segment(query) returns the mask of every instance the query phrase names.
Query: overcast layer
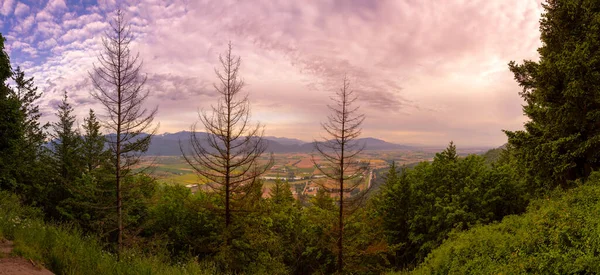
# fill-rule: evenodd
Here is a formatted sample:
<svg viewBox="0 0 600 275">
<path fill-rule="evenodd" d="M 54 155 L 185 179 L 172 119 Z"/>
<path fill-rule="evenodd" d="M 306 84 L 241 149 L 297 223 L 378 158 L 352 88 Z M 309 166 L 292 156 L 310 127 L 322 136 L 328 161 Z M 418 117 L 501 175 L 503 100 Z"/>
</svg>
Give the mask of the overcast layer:
<svg viewBox="0 0 600 275">
<path fill-rule="evenodd" d="M 501 129 L 520 130 L 524 121 L 518 87 L 507 67 L 509 60 L 537 59 L 536 49 L 540 46 L 538 24 L 542 10 L 539 0 L 452 0 L 444 1 L 396 0 L 232 1 L 160 0 L 144 1 L 32 0 L 28 1 L 2 0 L 0 6 L 0 24 L 13 65 L 23 67 L 44 93 L 41 103 L 45 121 L 54 121 L 55 107 L 66 90 L 74 103 L 80 123 L 90 107 L 103 112 L 89 95 L 91 87 L 87 74 L 101 49 L 100 40 L 118 4 L 125 11 L 136 35 L 133 50 L 139 52 L 144 62 L 143 70 L 148 76 L 147 88 L 151 93 L 147 107 L 159 106 L 160 132 L 174 132 L 188 129 L 197 119 L 197 112 L 217 102 L 212 86 L 219 53 L 225 51 L 228 40 L 234 44 L 234 54 L 242 56 L 242 73 L 251 102 L 253 119 L 266 125 L 266 135 L 292 137 L 309 141 L 321 135 L 320 122 L 326 119 L 328 101 L 334 89 L 340 86 L 343 75 L 347 74 L 360 98 L 358 103 L 366 116 L 362 135 L 405 144 L 441 145 L 453 140 L 460 146 L 499 146 L 507 141 Z"/>
</svg>

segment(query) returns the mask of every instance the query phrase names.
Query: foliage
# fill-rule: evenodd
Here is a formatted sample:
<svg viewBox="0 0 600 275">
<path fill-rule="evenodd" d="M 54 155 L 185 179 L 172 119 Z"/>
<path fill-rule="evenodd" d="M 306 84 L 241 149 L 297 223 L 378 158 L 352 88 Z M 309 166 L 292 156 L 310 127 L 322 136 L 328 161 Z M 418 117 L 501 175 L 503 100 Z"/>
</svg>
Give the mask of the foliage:
<svg viewBox="0 0 600 275">
<path fill-rule="evenodd" d="M 13 190 L 17 189 L 17 173 L 18 165 L 12 160 L 16 159 L 19 151 L 19 146 L 21 139 L 24 134 L 23 123 L 24 119 L 24 115 L 21 111 L 20 103 L 16 97 L 10 95 L 12 94 L 7 82 L 12 75 L 11 65 L 7 54 L 4 49 L 4 43 L 5 39 L 0 34 L 0 111 L 0 144 L 0 188 L 5 189 Z"/>
<path fill-rule="evenodd" d="M 100 124 L 96 116 L 94 111 L 90 108 L 88 117 L 84 118 L 84 123 L 83 127 L 84 131 L 82 138 L 81 151 L 81 156 L 85 165 L 87 172 L 90 173 L 102 164 L 107 165 L 106 160 L 108 160 L 107 151 L 104 150 L 106 139 L 102 134 Z"/>
<path fill-rule="evenodd" d="M 597 173 L 591 175 L 587 183 L 569 191 L 554 191 L 549 197 L 533 201 L 525 214 L 518 216 L 512 215 L 505 218 L 499 223 L 483 226 L 478 226 L 468 231 L 451 235 L 450 239 L 433 251 L 423 264 L 412 273 L 419 274 L 467 274 L 472 273 L 489 274 L 592 274 L 600 272 L 600 240 L 598 236 L 600 232 L 600 178 Z"/>
<path fill-rule="evenodd" d="M 85 274 L 92 270 L 100 274 L 217 274 L 213 264 L 207 263 L 200 264 L 193 261 L 181 262 L 176 265 L 171 265 L 161 257 L 140 253 L 134 250 L 125 251 L 119 262 L 115 255 L 103 251 L 100 243 L 92 237 L 82 235 L 79 231 L 67 225 L 58 226 L 45 223 L 41 220 L 41 212 L 37 209 L 21 205 L 16 195 L 1 191 L 0 196 L 0 236 L 14 241 L 15 245 L 13 253 L 41 263 L 56 274 Z"/>
<path fill-rule="evenodd" d="M 74 179 L 80 176 L 83 171 L 82 161 L 80 152 L 81 148 L 80 135 L 78 130 L 74 126 L 76 119 L 73 114 L 73 108 L 68 101 L 67 93 L 65 91 L 63 99 L 59 105 L 57 115 L 58 121 L 52 124 L 53 133 L 51 142 L 53 163 L 54 169 L 59 178 L 60 183 L 60 187 L 68 189 L 68 185 L 71 185 Z"/>
<path fill-rule="evenodd" d="M 505 149 L 503 145 L 502 147 L 496 148 L 491 149 L 487 151 L 482 155 L 488 164 L 493 164 L 499 161 L 504 151 L 506 151 L 506 147 Z"/>
<path fill-rule="evenodd" d="M 386 184 L 382 187 L 381 193 L 374 201 L 390 243 L 395 249 L 395 264 L 399 267 L 406 267 L 422 261 L 430 251 L 442 243 L 453 230 L 464 230 L 479 224 L 484 224 L 499 220 L 506 215 L 522 212 L 526 205 L 526 199 L 523 195 L 522 188 L 510 167 L 500 165 L 490 168 L 482 156 L 472 155 L 459 159 L 454 146 L 451 142 L 446 150 L 437 154 L 431 163 L 423 162 L 411 170 L 398 171 L 396 167 L 392 166 L 388 175 Z"/>
<path fill-rule="evenodd" d="M 40 116 L 39 110 L 35 102 L 41 95 L 33 84 L 33 78 L 26 78 L 24 72 L 18 67 L 13 73 L 9 58 L 4 49 L 4 39 L 0 34 L 0 111 L 0 159 L 0 189 L 14 191 L 25 195 L 28 203 L 41 205 L 50 210 L 47 193 L 49 176 L 47 164 L 48 160 L 42 146 L 46 135 L 42 132 L 47 126 L 41 126 L 38 120 Z M 10 87 L 7 82 L 11 78 L 16 83 L 16 87 Z"/>
<path fill-rule="evenodd" d="M 187 187 L 180 186 L 163 186 L 157 190 L 155 196 L 156 200 L 150 208 L 148 222 L 140 236 L 154 239 L 153 243 L 158 246 L 165 247 L 174 258 L 185 258 L 191 256 L 196 256 L 202 259 L 212 255 L 216 252 L 218 233 L 221 229 L 221 218 L 216 212 L 211 210 L 216 203 L 215 196 L 202 192 L 192 195 Z"/>
<path fill-rule="evenodd" d="M 600 75 L 598 68 L 600 64 L 600 19 L 597 15 L 600 11 L 600 2 L 591 0 L 552 0 L 543 4 L 544 10 L 540 24 L 542 46 L 538 50 L 540 57 L 538 62 L 526 60 L 521 64 L 510 63 L 510 69 L 514 74 L 515 79 L 523 89 L 520 94 L 526 102 L 522 110 L 530 119 L 525 125 L 525 131 L 505 131 L 519 161 L 518 165 L 524 168 L 523 175 L 528 177 L 533 192 L 542 193 L 557 186 L 565 187 L 572 186 L 573 179 L 585 179 L 591 172 L 600 169 L 600 126 L 597 122 L 600 118 Z"/>
</svg>

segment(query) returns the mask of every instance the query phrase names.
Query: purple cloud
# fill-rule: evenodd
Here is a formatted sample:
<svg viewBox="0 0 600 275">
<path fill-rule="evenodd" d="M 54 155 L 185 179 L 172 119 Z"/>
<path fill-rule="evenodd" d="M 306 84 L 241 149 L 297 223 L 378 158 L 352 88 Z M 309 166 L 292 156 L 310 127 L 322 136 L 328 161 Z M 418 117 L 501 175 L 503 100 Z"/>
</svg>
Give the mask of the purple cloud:
<svg viewBox="0 0 600 275">
<path fill-rule="evenodd" d="M 444 144 L 451 140 L 467 145 L 499 145 L 507 141 L 500 129 L 519 129 L 525 120 L 520 109 L 519 89 L 507 68 L 508 61 L 535 58 L 539 40 L 540 0 L 532 1 L 511 0 L 499 1 L 476 0 L 426 1 L 393 0 L 371 1 L 364 0 L 284 1 L 195 1 L 179 0 L 157 1 L 125 0 L 119 3 L 126 12 L 135 35 L 133 50 L 140 53 L 148 77 L 147 88 L 153 93 L 147 104 L 160 106 L 157 120 L 161 121 L 161 131 L 173 132 L 186 129 L 197 119 L 197 111 L 216 103 L 212 86 L 218 56 L 230 40 L 234 46 L 234 53 L 242 57 L 241 71 L 253 108 L 253 118 L 265 124 L 268 135 L 294 137 L 309 140 L 320 135 L 319 122 L 326 118 L 328 98 L 339 85 L 344 74 L 350 76 L 352 87 L 359 95 L 361 108 L 367 116 L 362 133 L 394 142 Z M 101 48 L 100 39 L 118 3 L 109 0 L 100 0 L 94 5 L 76 8 L 65 5 L 64 1 L 44 1 L 39 7 L 6 0 L 0 8 L 1 14 L 16 14 L 6 34 L 14 62 L 27 63 L 26 72 L 34 76 L 40 88 L 44 90 L 43 105 L 50 106 L 66 90 L 73 94 L 78 115 L 82 118 L 90 107 L 99 107 L 89 97 L 90 85 L 84 81 Z M 31 60 L 36 55 L 44 58 Z"/>
</svg>

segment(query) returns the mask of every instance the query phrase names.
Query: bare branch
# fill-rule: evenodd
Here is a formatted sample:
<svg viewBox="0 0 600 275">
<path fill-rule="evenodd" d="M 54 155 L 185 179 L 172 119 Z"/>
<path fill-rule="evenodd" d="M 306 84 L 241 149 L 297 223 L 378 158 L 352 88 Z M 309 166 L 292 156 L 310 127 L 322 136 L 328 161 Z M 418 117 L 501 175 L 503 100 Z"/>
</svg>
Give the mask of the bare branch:
<svg viewBox="0 0 600 275">
<path fill-rule="evenodd" d="M 130 49 L 130 44 L 133 40 L 133 36 L 130 30 L 130 25 L 126 22 L 122 11 L 118 9 L 116 17 L 110 22 L 110 28 L 102 39 L 103 51 L 97 57 L 97 63 L 89 74 L 95 90 L 90 93 L 95 98 L 103 105 L 106 111 L 104 125 L 110 132 L 107 141 L 114 160 L 117 196 L 116 203 L 118 222 L 118 235 L 119 253 L 122 249 L 123 230 L 122 215 L 122 179 L 131 175 L 131 167 L 137 164 L 142 153 L 147 150 L 152 136 L 156 133 L 157 127 L 153 127 L 153 121 L 157 112 L 157 107 L 149 111 L 142 106 L 150 92 L 144 89 L 147 77 L 141 73 L 142 63 L 138 54 L 133 54 Z"/>
<path fill-rule="evenodd" d="M 242 59 L 232 55 L 232 47 L 230 43 L 226 53 L 219 56 L 221 70 L 214 69 L 219 83 L 214 84 L 215 90 L 221 95 L 216 105 L 211 106 L 211 112 L 200 112 L 199 118 L 205 129 L 207 136 L 201 136 L 196 130 L 196 123 L 191 128 L 190 147 L 189 152 L 185 152 L 180 144 L 184 158 L 194 171 L 206 180 L 206 184 L 214 191 L 223 195 L 225 199 L 225 217 L 226 227 L 230 226 L 232 212 L 240 212 L 244 209 L 233 209 L 234 202 L 242 202 L 251 188 L 259 182 L 259 177 L 267 171 L 273 164 L 273 157 L 268 158 L 266 162 L 261 164 L 259 160 L 266 150 L 266 144 L 263 138 L 263 126 L 259 124 L 251 125 L 250 120 L 250 106 L 247 94 L 241 94 L 244 82 L 238 74 Z"/>
<path fill-rule="evenodd" d="M 331 98 L 333 104 L 327 106 L 330 111 L 327 121 L 321 124 L 327 135 L 321 142 L 314 141 L 314 147 L 317 155 L 321 157 L 323 161 L 318 161 L 313 153 L 312 159 L 313 163 L 319 172 L 326 176 L 325 181 L 315 182 L 327 192 L 339 196 L 338 201 L 339 211 L 338 215 L 337 236 L 338 260 L 338 273 L 343 273 L 343 244 L 344 218 L 351 213 L 360 205 L 369 186 L 364 185 L 364 180 L 369 172 L 368 163 L 363 163 L 357 160 L 356 156 L 364 150 L 364 145 L 358 143 L 356 139 L 360 136 L 362 123 L 366 117 L 359 113 L 359 108 L 352 105 L 358 98 L 350 88 L 350 83 L 345 75 L 341 88 Z M 357 191 L 360 191 L 355 195 L 351 195 Z M 360 186 L 364 187 L 362 191 Z"/>
</svg>

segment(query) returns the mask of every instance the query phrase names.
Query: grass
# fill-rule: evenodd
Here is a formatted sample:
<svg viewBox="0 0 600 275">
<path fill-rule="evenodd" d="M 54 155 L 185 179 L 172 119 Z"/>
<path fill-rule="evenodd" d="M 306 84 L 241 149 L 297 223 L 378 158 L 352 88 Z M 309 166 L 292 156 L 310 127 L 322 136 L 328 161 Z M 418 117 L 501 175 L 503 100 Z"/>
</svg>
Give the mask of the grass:
<svg viewBox="0 0 600 275">
<path fill-rule="evenodd" d="M 174 175 L 167 177 L 159 178 L 158 180 L 163 183 L 170 184 L 177 184 L 184 185 L 193 184 L 204 183 L 201 179 L 197 174 L 193 173 L 189 173 L 187 174 L 178 175 Z"/>
<path fill-rule="evenodd" d="M 78 231 L 68 226 L 46 224 L 42 219 L 39 211 L 31 207 L 21 206 L 18 199 L 15 195 L 5 192 L 0 192 L 0 238 L 5 238 L 13 241 L 15 246 L 13 254 L 41 263 L 48 269 L 56 274 L 88 274 L 92 272 L 96 274 L 217 274 L 216 268 L 211 263 L 201 264 L 192 261 L 175 265 L 168 264 L 160 256 L 139 254 L 134 251 L 125 251 L 119 262 L 114 254 L 103 251 L 101 244 L 91 237 L 84 236 Z"/>
</svg>

